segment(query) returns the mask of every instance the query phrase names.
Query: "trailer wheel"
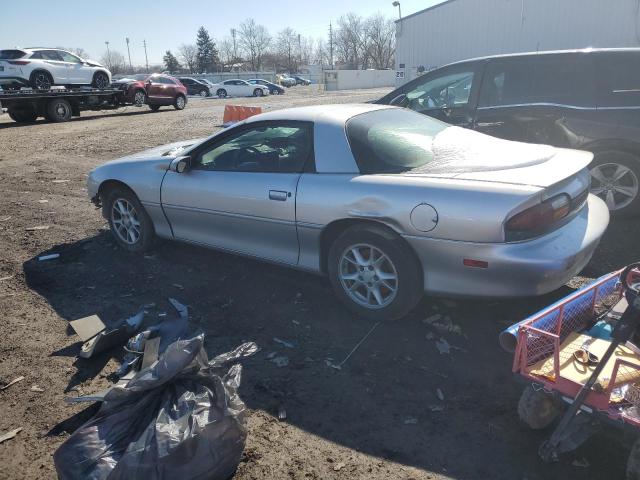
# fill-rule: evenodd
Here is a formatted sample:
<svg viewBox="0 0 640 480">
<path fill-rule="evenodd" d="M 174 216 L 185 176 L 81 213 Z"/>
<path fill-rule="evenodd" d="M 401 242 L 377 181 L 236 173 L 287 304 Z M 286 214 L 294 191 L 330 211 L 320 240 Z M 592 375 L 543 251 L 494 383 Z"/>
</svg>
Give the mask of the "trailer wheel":
<svg viewBox="0 0 640 480">
<path fill-rule="evenodd" d="M 70 120 L 72 116 L 72 108 L 69 102 L 62 98 L 55 98 L 48 102 L 47 109 L 47 117 L 50 121 L 55 122 L 65 122 Z"/>
<path fill-rule="evenodd" d="M 546 428 L 559 416 L 562 410 L 557 401 L 551 395 L 547 394 L 541 390 L 535 390 L 530 384 L 522 392 L 518 405 L 518 415 L 523 422 L 532 429 L 537 430 Z"/>
<path fill-rule="evenodd" d="M 627 463 L 626 472 L 626 480 L 640 480 L 640 438 L 634 442 L 634 443 L 630 452 Z"/>
<path fill-rule="evenodd" d="M 7 111 L 11 119 L 18 123 L 31 123 L 36 121 L 38 116 L 34 108 L 29 107 L 22 109 L 14 109 Z"/>
</svg>

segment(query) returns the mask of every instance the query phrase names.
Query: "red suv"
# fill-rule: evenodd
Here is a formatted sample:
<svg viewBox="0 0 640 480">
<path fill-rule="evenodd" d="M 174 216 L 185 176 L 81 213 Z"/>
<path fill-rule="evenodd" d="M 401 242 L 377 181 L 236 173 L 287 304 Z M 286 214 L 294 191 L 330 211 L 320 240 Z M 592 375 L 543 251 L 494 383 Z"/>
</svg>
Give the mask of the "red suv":
<svg viewBox="0 0 640 480">
<path fill-rule="evenodd" d="M 175 109 L 180 110 L 185 108 L 187 101 L 187 89 L 179 80 L 171 76 L 163 74 L 153 74 L 151 75 L 135 75 L 130 78 L 123 78 L 112 83 L 112 86 L 122 89 L 124 92 L 124 101 L 133 105 L 140 106 L 146 103 L 153 111 L 157 111 L 161 106 L 168 106 L 173 105 Z"/>
</svg>

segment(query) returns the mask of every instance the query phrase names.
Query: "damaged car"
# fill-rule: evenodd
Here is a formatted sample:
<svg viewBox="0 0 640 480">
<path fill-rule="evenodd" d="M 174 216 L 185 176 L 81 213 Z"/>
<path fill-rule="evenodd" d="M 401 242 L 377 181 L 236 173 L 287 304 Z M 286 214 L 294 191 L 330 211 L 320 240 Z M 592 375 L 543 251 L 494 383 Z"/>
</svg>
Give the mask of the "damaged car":
<svg viewBox="0 0 640 480">
<path fill-rule="evenodd" d="M 159 147 L 107 163 L 93 170 L 88 177 L 88 196 L 101 207 L 117 243 L 126 251 L 141 252 L 153 247 L 155 238 L 173 239 L 267 261 L 328 276 L 338 298 L 354 313 L 375 320 L 399 318 L 412 309 L 425 293 L 450 296 L 515 297 L 545 294 L 563 285 L 589 262 L 609 222 L 607 204 L 589 192 L 591 153 L 509 141 L 454 126 L 403 108 L 368 104 L 315 106 L 280 110 L 254 116 L 208 138 Z"/>
</svg>

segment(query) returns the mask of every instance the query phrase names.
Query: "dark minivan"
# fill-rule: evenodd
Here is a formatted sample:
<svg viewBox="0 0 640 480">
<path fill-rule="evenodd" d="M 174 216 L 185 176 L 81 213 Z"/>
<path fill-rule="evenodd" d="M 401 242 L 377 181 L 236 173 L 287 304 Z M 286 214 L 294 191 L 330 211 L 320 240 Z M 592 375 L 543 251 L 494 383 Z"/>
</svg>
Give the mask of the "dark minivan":
<svg viewBox="0 0 640 480">
<path fill-rule="evenodd" d="M 449 123 L 506 139 L 586 150 L 594 152 L 594 159 L 590 167 L 592 176 L 592 192 L 604 200 L 613 214 L 621 216 L 640 214 L 640 49 L 589 49 L 584 50 L 544 52 L 486 57 L 456 63 L 433 70 L 393 91 L 376 102 L 406 107 Z"/>
<path fill-rule="evenodd" d="M 187 88 L 188 95 L 198 95 L 204 97 L 211 96 L 209 85 L 199 80 L 187 77 L 179 78 L 180 82 Z"/>
</svg>

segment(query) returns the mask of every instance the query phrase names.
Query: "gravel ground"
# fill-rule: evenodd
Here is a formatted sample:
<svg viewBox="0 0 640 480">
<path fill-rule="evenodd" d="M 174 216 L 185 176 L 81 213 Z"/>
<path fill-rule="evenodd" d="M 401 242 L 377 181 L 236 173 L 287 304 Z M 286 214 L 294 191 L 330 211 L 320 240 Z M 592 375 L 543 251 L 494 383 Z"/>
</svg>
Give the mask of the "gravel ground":
<svg viewBox="0 0 640 480">
<path fill-rule="evenodd" d="M 340 371 L 328 367 L 326 362 L 341 362 L 372 326 L 351 316 L 335 302 L 326 279 L 194 247 L 166 242 L 148 257 L 130 256 L 117 249 L 100 214 L 86 198 L 85 183 L 87 172 L 104 161 L 164 143 L 209 135 L 219 128 L 226 100 L 193 98 L 183 112 L 165 108 L 156 113 L 132 107 L 117 112 L 89 112 L 66 124 L 15 125 L 5 114 L 0 117 L 0 310 L 3 314 L 0 343 L 0 387 L 21 375 L 25 379 L 0 392 L 0 434 L 21 427 L 17 437 L 0 444 L 0 479 L 56 478 L 51 454 L 96 409 L 62 402 L 65 396 L 99 391 L 108 386 L 122 356 L 117 349 L 90 360 L 76 359 L 80 347 L 67 322 L 96 312 L 108 323 L 136 312 L 141 305 L 156 302 L 155 312 L 169 311 L 169 295 L 192 307 L 192 324 L 207 332 L 206 344 L 209 354 L 224 352 L 247 340 L 255 340 L 263 349 L 245 363 L 241 394 L 249 409 L 247 446 L 235 479 L 581 479 L 622 478 L 628 449 L 600 433 L 573 454 L 552 465 L 543 465 L 535 455 L 539 444 L 549 432 L 530 432 L 519 423 L 515 409 L 521 388 L 510 372 L 512 357 L 499 349 L 496 336 L 502 329 L 565 294 L 585 281 L 640 258 L 637 221 L 614 221 L 590 266 L 566 287 L 542 298 L 514 302 L 425 300 L 402 321 L 380 325 Z M 308 104 L 361 102 L 380 97 L 386 89 L 320 93 L 313 87 L 294 87 L 283 96 L 232 100 L 234 104 L 261 105 L 265 110 Z M 450 317 L 459 328 L 445 333 L 422 321 L 437 312 Z M 454 347 L 448 355 L 439 353 L 432 338 L 444 337 Z M 280 368 L 266 358 L 273 352 L 289 357 L 289 365 Z M 36 256 L 60 252 L 60 259 L 38 263 Z M 273 341 L 274 336 L 294 343 L 291 350 Z M 587 459 L 589 467 L 573 466 L 574 459 Z M 287 411 L 286 421 L 276 419 L 280 407 Z M 35 384 L 45 391 L 32 391 Z"/>
</svg>

